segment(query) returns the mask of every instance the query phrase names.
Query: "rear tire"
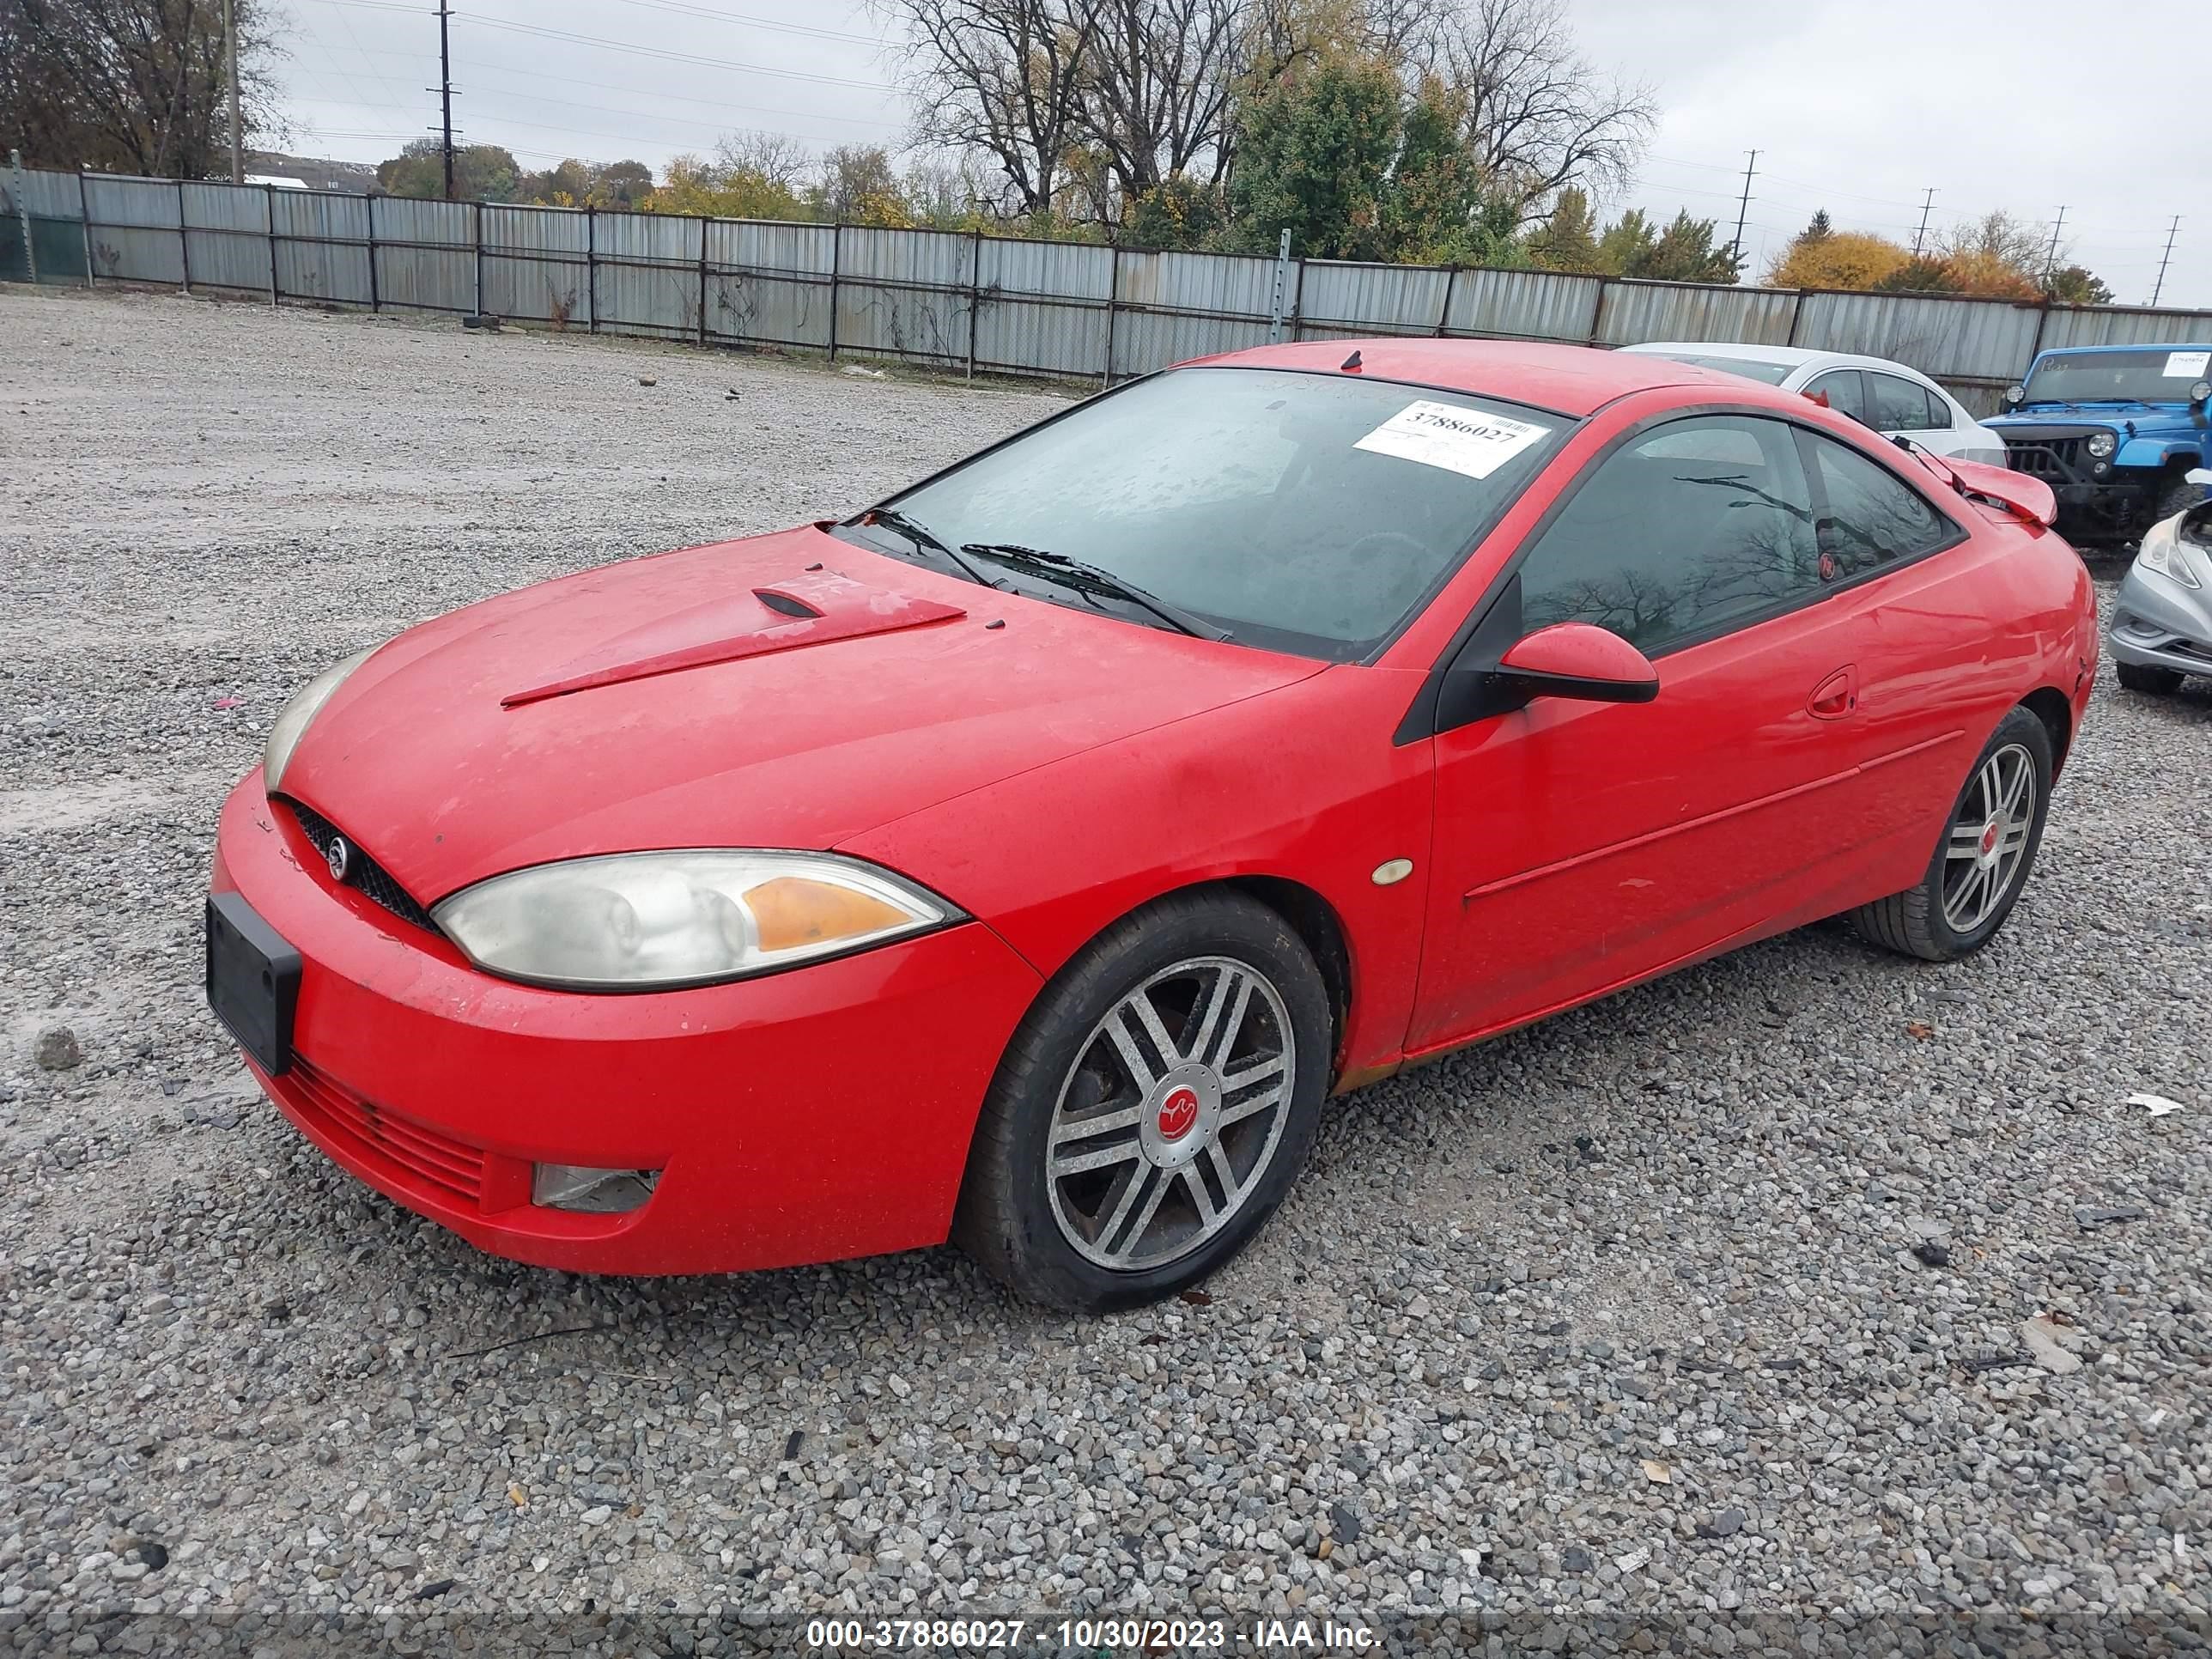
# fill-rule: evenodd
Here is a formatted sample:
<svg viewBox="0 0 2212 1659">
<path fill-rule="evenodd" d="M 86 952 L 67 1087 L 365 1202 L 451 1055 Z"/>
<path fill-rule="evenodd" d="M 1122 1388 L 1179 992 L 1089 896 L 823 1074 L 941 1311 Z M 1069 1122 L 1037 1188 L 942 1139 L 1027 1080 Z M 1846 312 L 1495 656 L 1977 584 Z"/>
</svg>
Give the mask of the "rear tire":
<svg viewBox="0 0 2212 1659">
<path fill-rule="evenodd" d="M 1977 760 L 1943 826 L 1928 870 L 1917 886 L 1852 911 L 1850 921 L 1869 943 L 1928 961 L 1954 961 L 1983 947 L 2007 919 L 2034 864 L 2047 812 L 2052 774 L 2051 739 L 2041 720 L 2023 706 L 2007 714 Z"/>
<path fill-rule="evenodd" d="M 1008 1043 L 977 1125 L 952 1230 L 953 1241 L 1018 1295 L 1056 1309 L 1097 1312 L 1152 1302 L 1196 1284 L 1239 1252 L 1278 1206 L 1309 1152 L 1329 1080 L 1334 1030 L 1328 993 L 1310 952 L 1279 914 L 1243 894 L 1214 890 L 1168 896 L 1122 920 L 1084 949 L 1048 986 Z"/>
<path fill-rule="evenodd" d="M 2154 696 L 2168 696 L 2179 690 L 2185 677 L 2180 672 L 2156 665 L 2121 663 L 2114 664 L 2119 685 L 2130 691 Z"/>
</svg>

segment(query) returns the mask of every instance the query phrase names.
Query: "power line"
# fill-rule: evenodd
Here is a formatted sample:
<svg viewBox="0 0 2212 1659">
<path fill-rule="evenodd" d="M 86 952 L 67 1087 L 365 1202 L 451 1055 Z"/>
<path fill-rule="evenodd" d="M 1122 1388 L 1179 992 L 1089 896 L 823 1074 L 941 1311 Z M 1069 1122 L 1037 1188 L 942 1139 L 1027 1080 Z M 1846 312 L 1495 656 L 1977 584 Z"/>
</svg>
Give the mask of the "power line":
<svg viewBox="0 0 2212 1659">
<path fill-rule="evenodd" d="M 882 38 L 773 20 L 741 13 L 728 12 L 679 0 L 621 0 L 623 3 L 795 35 L 856 43 L 880 48 L 885 43 Z"/>
<path fill-rule="evenodd" d="M 890 94 L 897 89 L 883 83 L 679 52 L 534 25 L 464 14 L 461 21 L 480 26 L 598 47 L 657 59 Z M 386 0 L 333 0 L 338 3 L 360 4 L 385 3 Z"/>
<path fill-rule="evenodd" d="M 1913 254 L 1916 258 L 1922 257 L 1929 213 L 1932 208 L 1934 196 L 1936 192 L 1935 187 L 1928 187 L 1924 195 L 1921 218 L 1913 245 Z"/>
</svg>

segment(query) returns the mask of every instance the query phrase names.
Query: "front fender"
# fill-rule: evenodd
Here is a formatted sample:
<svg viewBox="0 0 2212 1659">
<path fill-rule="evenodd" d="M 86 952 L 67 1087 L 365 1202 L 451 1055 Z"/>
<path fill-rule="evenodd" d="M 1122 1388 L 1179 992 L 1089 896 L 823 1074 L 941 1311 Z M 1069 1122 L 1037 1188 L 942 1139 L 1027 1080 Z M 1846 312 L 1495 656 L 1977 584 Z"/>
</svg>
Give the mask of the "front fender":
<svg viewBox="0 0 2212 1659">
<path fill-rule="evenodd" d="M 1033 769 L 875 828 L 842 844 L 841 851 L 882 862 L 946 895 L 992 927 L 1046 980 L 1112 922 L 1163 895 L 1205 882 L 1251 876 L 1289 880 L 1316 894 L 1335 915 L 1350 960 L 1351 1001 L 1340 1056 L 1346 1076 L 1361 1076 L 1401 1058 L 1413 1005 L 1425 908 L 1433 798 L 1431 744 L 1395 744 L 1392 734 L 1421 685 L 1420 674 L 1341 664 L 1299 682 Z M 1376 884 L 1378 866 L 1408 858 L 1424 879 Z"/>
<path fill-rule="evenodd" d="M 2203 439 L 2164 439 L 2140 436 L 2124 441 L 2114 459 L 2116 467 L 2161 469 L 2175 465 L 2194 467 L 2203 464 L 2204 445 Z"/>
</svg>

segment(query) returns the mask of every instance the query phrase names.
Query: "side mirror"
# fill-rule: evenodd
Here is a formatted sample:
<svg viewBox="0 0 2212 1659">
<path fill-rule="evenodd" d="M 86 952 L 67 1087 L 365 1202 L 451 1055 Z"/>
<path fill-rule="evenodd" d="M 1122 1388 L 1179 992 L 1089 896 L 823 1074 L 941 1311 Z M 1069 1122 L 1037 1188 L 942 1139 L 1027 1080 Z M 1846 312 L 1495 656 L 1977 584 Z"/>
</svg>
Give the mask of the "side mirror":
<svg viewBox="0 0 2212 1659">
<path fill-rule="evenodd" d="M 2008 387 L 2003 394 L 2003 405 L 2008 410 L 2016 409 L 2025 399 L 2025 388 L 2023 385 L 2014 384 Z"/>
<path fill-rule="evenodd" d="M 1618 635 L 1588 623 L 1565 622 L 1546 627 L 1522 638 L 1504 653 L 1495 673 L 1499 680 L 1525 699 L 1547 696 L 1578 701 L 1636 703 L 1653 702 L 1661 689 L 1656 669 L 1638 648 Z"/>
</svg>

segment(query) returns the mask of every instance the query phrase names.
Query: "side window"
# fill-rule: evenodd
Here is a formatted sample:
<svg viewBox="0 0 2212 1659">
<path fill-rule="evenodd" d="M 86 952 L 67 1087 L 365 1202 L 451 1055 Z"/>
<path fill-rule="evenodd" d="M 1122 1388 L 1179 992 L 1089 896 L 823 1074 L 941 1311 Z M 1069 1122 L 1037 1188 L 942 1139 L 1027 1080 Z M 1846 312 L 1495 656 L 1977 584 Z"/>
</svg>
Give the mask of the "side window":
<svg viewBox="0 0 2212 1659">
<path fill-rule="evenodd" d="M 1958 527 L 1911 487 L 1881 465 L 1842 444 L 1808 433 L 1825 505 L 1817 526 L 1822 576 L 1828 581 L 1843 580 L 1940 548 L 1958 538 Z"/>
<path fill-rule="evenodd" d="M 1869 418 L 1863 395 L 1861 373 L 1856 369 L 1832 371 L 1815 379 L 1805 389 L 1806 394 L 1826 396 L 1828 408 L 1865 422 Z"/>
<path fill-rule="evenodd" d="M 1874 387 L 1875 416 L 1869 424 L 1884 432 L 1919 431 L 1948 424 L 1948 419 L 1932 419 L 1929 400 L 1923 387 L 1895 375 L 1869 373 L 1868 377 Z"/>
<path fill-rule="evenodd" d="M 1698 416 L 1663 425 L 1610 454 L 1580 481 L 1558 517 L 1543 531 L 1521 566 L 1524 627 L 1530 629 L 1578 619 L 1609 629 L 1650 652 L 1782 607 L 1819 591 L 1820 564 L 1808 484 L 1790 426 L 1755 416 Z"/>
</svg>

